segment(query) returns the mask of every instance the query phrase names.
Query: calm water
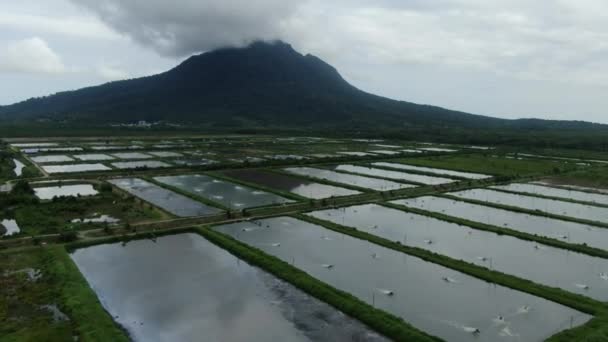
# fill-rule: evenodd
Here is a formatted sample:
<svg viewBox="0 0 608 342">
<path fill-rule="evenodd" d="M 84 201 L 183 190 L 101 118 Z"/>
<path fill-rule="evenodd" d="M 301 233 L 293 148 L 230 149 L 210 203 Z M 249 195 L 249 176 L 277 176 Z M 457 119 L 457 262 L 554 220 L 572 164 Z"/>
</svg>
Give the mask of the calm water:
<svg viewBox="0 0 608 342">
<path fill-rule="evenodd" d="M 156 177 L 155 180 L 167 184 L 196 195 L 204 197 L 233 209 L 240 209 L 293 202 L 293 201 L 274 194 L 224 181 L 216 179 L 203 175 L 185 175 L 179 176 Z"/>
<path fill-rule="evenodd" d="M 428 217 L 409 213 L 373 204 L 315 212 L 310 215 L 323 219 L 356 228 L 393 241 L 399 241 L 404 244 L 432 251 L 456 259 L 460 259 L 550 286 L 555 286 L 603 301 L 608 300 L 608 281 L 602 278 L 608 271 L 608 260 L 546 246 L 504 235 L 481 231 Z M 589 286 L 588 290 L 581 287 L 585 285 Z"/>
<path fill-rule="evenodd" d="M 602 228 L 540 216 L 532 215 L 494 208 L 471 203 L 439 197 L 424 196 L 416 198 L 398 200 L 391 202 L 411 207 L 436 212 L 456 217 L 533 234 L 544 236 L 577 244 L 585 243 L 593 247 L 608 250 L 608 229 Z"/>
<path fill-rule="evenodd" d="M 66 155 L 45 155 L 41 156 L 31 157 L 31 160 L 36 163 L 55 163 L 70 162 L 74 161 L 74 159 Z"/>
<path fill-rule="evenodd" d="M 20 232 L 20 228 L 15 220 L 11 219 L 5 219 L 1 221 L 0 220 L 0 224 L 5 230 L 5 234 L 4 232 L 3 236 L 9 236 L 14 234 L 18 234 Z"/>
<path fill-rule="evenodd" d="M 85 161 L 98 161 L 111 160 L 115 159 L 115 158 L 109 155 L 105 154 L 80 154 L 76 155 L 73 155 L 74 158 Z"/>
<path fill-rule="evenodd" d="M 420 183 L 427 185 L 437 185 L 455 182 L 455 180 L 446 178 L 428 176 L 403 172 L 380 169 L 354 165 L 339 165 L 332 168 L 337 171 L 346 171 L 365 175 L 382 177 L 395 180 Z"/>
<path fill-rule="evenodd" d="M 78 164 L 56 165 L 45 165 L 41 166 L 44 171 L 50 174 L 57 173 L 73 173 L 82 172 L 101 171 L 112 170 L 108 166 L 98 163 L 93 164 Z"/>
<path fill-rule="evenodd" d="M 529 196 L 514 194 L 488 189 L 474 189 L 451 193 L 448 194 L 458 197 L 482 201 L 522 208 L 530 210 L 536 210 L 547 213 L 594 221 L 604 222 L 608 223 L 608 209 L 594 206 Z"/>
<path fill-rule="evenodd" d="M 375 154 L 366 152 L 350 151 L 342 151 L 336 153 L 341 154 L 349 156 L 372 156 Z"/>
<path fill-rule="evenodd" d="M 484 179 L 491 178 L 492 176 L 481 174 L 449 170 L 445 169 L 441 169 L 426 167 L 417 166 L 398 163 L 381 162 L 377 162 L 372 164 L 375 166 L 383 166 L 397 169 L 401 169 L 405 170 L 427 172 L 436 174 L 440 175 L 451 176 L 459 177 L 469 179 Z"/>
<path fill-rule="evenodd" d="M 370 150 L 369 152 L 376 154 L 387 155 L 396 155 L 401 153 L 400 151 L 386 150 Z"/>
<path fill-rule="evenodd" d="M 54 197 L 71 196 L 88 196 L 97 195 L 98 193 L 91 184 L 78 184 L 74 185 L 55 186 L 47 187 L 38 187 L 34 188 L 35 195 L 42 200 L 49 200 Z"/>
<path fill-rule="evenodd" d="M 112 156 L 122 159 L 148 159 L 153 158 L 151 155 L 138 152 L 127 152 L 123 153 L 113 153 Z"/>
<path fill-rule="evenodd" d="M 218 162 L 217 161 L 206 159 L 182 159 L 178 160 L 172 160 L 171 162 L 176 165 L 194 166 L 198 166 L 214 164 Z"/>
<path fill-rule="evenodd" d="M 133 195 L 141 198 L 177 216 L 183 217 L 194 216 L 201 216 L 219 213 L 220 209 L 208 206 L 187 197 L 141 179 L 133 178 L 115 179 L 109 180 L 109 182 Z"/>
<path fill-rule="evenodd" d="M 158 157 L 162 158 L 177 157 L 183 157 L 183 154 L 175 152 L 169 151 L 158 151 L 154 152 L 146 152 L 149 154 Z"/>
<path fill-rule="evenodd" d="M 584 192 L 596 192 L 604 194 L 608 194 L 608 189 L 602 188 L 597 188 L 582 186 L 575 185 L 569 184 L 553 183 L 546 181 L 538 181 L 532 183 L 536 184 L 563 188 L 570 190 L 578 190 Z"/>
<path fill-rule="evenodd" d="M 129 333 L 135 341 L 304 341 L 384 341 L 382 338 L 358 322 L 266 273 L 241 261 L 196 234 L 183 234 L 158 238 L 157 243 L 147 240 L 130 242 L 124 247 L 119 244 L 101 245 L 75 251 L 71 256 L 101 301 L 104 307 Z"/>
<path fill-rule="evenodd" d="M 161 161 L 151 160 L 146 161 L 139 161 L 121 162 L 117 162 L 110 164 L 119 169 L 125 169 L 148 168 L 160 168 L 171 167 L 172 165 Z"/>
<path fill-rule="evenodd" d="M 492 188 L 506 190 L 515 192 L 535 194 L 554 197 L 601 204 L 608 205 L 608 195 L 597 194 L 573 190 L 562 189 L 545 186 L 535 184 L 515 183 L 501 186 L 492 186 Z"/>
<path fill-rule="evenodd" d="M 359 194 L 360 192 L 352 190 L 324 184 L 314 182 L 304 179 L 280 174 L 255 170 L 239 170 L 235 171 L 229 171 L 223 172 L 229 176 L 244 181 L 254 183 L 273 188 L 294 193 L 307 198 L 320 199 L 335 196 L 345 196 Z"/>
<path fill-rule="evenodd" d="M 327 229 L 291 218 L 282 217 L 258 221 L 260 225 L 248 222 L 215 227 L 219 230 L 296 266 L 322 281 L 352 294 L 367 302 L 398 316 L 422 330 L 450 341 L 495 341 L 508 338 L 515 340 L 532 341 L 541 340 L 569 326 L 572 316 L 576 326 L 588 320 L 589 316 L 555 303 L 520 292 L 485 282 L 456 271 L 398 252 L 331 231 Z M 480 329 L 478 337 L 471 334 L 474 329 Z"/>
<path fill-rule="evenodd" d="M 395 190 L 399 189 L 416 187 L 415 185 L 399 183 L 382 179 L 373 178 L 349 174 L 341 173 L 329 170 L 306 167 L 294 167 L 292 168 L 287 168 L 284 170 L 297 175 L 302 175 L 344 184 L 372 190 L 381 191 Z"/>
<path fill-rule="evenodd" d="M 16 176 L 18 177 L 22 176 L 23 170 L 26 166 L 21 161 L 17 159 L 13 159 L 15 166 L 13 170 Z"/>
</svg>

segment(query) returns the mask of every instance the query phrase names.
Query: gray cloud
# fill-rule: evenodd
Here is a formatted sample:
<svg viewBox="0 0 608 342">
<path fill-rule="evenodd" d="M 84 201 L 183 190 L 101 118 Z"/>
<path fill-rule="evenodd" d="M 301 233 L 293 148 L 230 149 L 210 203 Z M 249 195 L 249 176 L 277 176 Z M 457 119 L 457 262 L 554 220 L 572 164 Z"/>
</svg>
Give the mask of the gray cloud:
<svg viewBox="0 0 608 342">
<path fill-rule="evenodd" d="M 182 56 L 226 46 L 240 46 L 257 39 L 276 39 L 281 37 L 280 26 L 283 19 L 290 16 L 296 9 L 298 2 L 293 0 L 266 0 L 256 1 L 228 0 L 216 1 L 194 0 L 175 1 L 155 0 L 133 0 L 129 1 L 115 0 L 71 0 L 75 3 L 96 13 L 101 20 L 120 32 L 129 36 L 139 43 L 153 48 L 164 55 Z"/>
</svg>

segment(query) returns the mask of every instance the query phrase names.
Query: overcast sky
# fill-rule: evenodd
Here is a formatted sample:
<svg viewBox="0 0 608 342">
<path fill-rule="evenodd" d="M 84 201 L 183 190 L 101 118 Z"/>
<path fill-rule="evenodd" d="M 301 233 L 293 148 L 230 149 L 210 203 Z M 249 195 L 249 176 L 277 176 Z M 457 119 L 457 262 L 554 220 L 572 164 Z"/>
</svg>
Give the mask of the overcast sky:
<svg viewBox="0 0 608 342">
<path fill-rule="evenodd" d="M 531 117 L 608 122 L 608 0 L 341 0 L 173 0 L 19 0 L 0 3 L 0 104 L 8 104 L 30 98 L 115 80 L 153 74 L 169 69 L 190 55 L 229 45 L 244 45 L 256 39 L 282 39 L 302 53 L 311 53 L 334 65 L 348 81 L 364 90 L 393 98 L 506 118 Z"/>
</svg>

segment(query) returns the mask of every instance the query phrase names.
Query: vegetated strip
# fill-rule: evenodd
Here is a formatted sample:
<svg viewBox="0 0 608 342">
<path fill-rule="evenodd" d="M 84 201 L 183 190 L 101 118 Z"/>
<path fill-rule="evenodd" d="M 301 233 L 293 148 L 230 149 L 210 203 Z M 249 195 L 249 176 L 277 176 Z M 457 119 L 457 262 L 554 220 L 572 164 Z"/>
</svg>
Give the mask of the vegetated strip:
<svg viewBox="0 0 608 342">
<path fill-rule="evenodd" d="M 258 249 L 244 244 L 232 238 L 208 228 L 201 228 L 197 230 L 203 237 L 241 259 L 251 264 L 261 268 L 277 277 L 286 281 L 312 296 L 324 301 L 347 315 L 360 321 L 376 331 L 395 341 L 441 341 L 439 338 L 426 334 L 407 323 L 402 319 L 365 303 L 356 297 L 333 287 L 317 279 L 285 262 Z"/>
<path fill-rule="evenodd" d="M 608 209 L 608 205 L 600 203 L 594 202 L 582 201 L 568 198 L 558 197 L 546 195 L 535 193 L 525 192 L 521 192 L 510 190 L 499 188 L 492 188 L 488 188 L 488 189 L 510 194 L 526 196 L 546 199 L 572 203 L 577 204 L 582 204 L 590 206 L 600 207 Z"/>
<path fill-rule="evenodd" d="M 444 221 L 476 229 L 495 233 L 499 235 L 509 235 L 524 240 L 531 241 L 558 248 L 568 250 L 601 258 L 608 259 L 608 251 L 601 249 L 588 246 L 584 244 L 574 244 L 551 238 L 502 227 L 487 224 L 460 218 L 436 212 L 419 209 L 388 202 L 383 202 L 382 205 L 388 207 L 399 210 L 433 218 Z"/>
<path fill-rule="evenodd" d="M 110 341 L 129 341 L 127 334 L 119 325 L 115 323 L 111 317 L 103 308 L 99 300 L 70 257 L 63 246 L 45 247 L 48 257 L 46 270 L 52 279 L 60 284 L 60 300 L 65 306 L 64 308 L 69 316 L 76 322 L 76 330 L 78 331 L 80 339 L 86 341 L 97 341 L 101 342 Z"/>
<path fill-rule="evenodd" d="M 592 320 L 583 325 L 584 329 L 575 330 L 582 335 L 577 335 L 578 340 L 583 340 L 593 334 L 597 334 L 600 330 L 608 332 L 608 327 L 603 325 L 608 319 L 608 308 L 606 304 L 584 296 L 568 292 L 564 290 L 535 283 L 531 281 L 479 266 L 415 247 L 404 246 L 399 241 L 395 242 L 352 228 L 300 214 L 295 214 L 295 218 L 325 227 L 325 228 L 388 248 L 461 272 L 480 279 L 539 297 L 570 307 L 582 312 L 595 316 Z"/>
<path fill-rule="evenodd" d="M 445 193 L 440 194 L 436 194 L 437 197 L 441 197 L 453 200 L 466 202 L 501 209 L 533 215 L 538 216 L 542 216 L 550 218 L 584 224 L 604 228 L 608 228 L 608 223 L 596 221 L 580 219 L 567 216 L 553 214 L 541 211 L 533 210 L 490 202 L 466 198 L 463 198 Z"/>
</svg>

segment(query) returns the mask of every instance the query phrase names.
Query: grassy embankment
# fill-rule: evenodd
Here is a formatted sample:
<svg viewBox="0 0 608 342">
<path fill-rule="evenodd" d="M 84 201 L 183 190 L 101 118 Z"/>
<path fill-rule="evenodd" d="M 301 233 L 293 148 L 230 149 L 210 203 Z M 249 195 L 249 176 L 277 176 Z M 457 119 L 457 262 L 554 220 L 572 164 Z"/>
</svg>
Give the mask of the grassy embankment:
<svg viewBox="0 0 608 342">
<path fill-rule="evenodd" d="M 81 341 L 128 341 L 127 337 L 102 307 L 99 301 L 67 253 L 63 246 L 54 246 L 50 247 L 39 247 L 22 251 L 0 252 L 0 268 L 9 273 L 0 274 L 3 279 L 0 288 L 0 341 L 70 341 L 77 337 Z M 43 305 L 54 305 L 70 319 L 54 321 L 52 312 L 39 308 Z M 40 279 L 30 280 L 26 272 L 10 273 L 28 268 L 40 270 Z"/>
</svg>

